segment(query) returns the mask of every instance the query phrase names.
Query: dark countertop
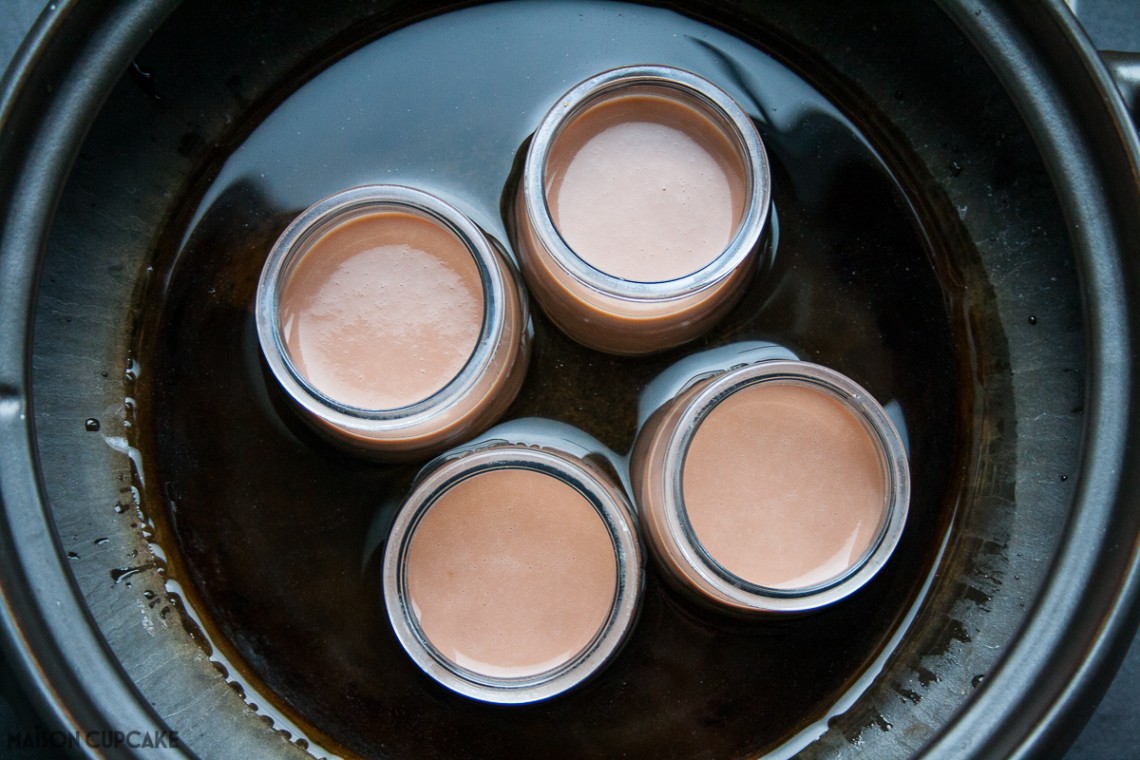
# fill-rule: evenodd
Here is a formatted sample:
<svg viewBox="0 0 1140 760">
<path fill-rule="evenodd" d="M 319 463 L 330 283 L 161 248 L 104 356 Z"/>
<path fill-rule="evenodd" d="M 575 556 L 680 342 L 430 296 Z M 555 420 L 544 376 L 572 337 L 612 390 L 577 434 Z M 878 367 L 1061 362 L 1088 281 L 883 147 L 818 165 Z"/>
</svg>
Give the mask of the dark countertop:
<svg viewBox="0 0 1140 760">
<path fill-rule="evenodd" d="M 1121 668 L 1086 727 L 1065 756 L 1065 760 L 1110 760 L 1140 757 L 1140 636 L 1136 636 Z M 1140 51 L 1140 4 L 1133 0 L 1069 0 L 1094 42 L 1101 49 Z M 39 724 L 34 707 L 19 689 L 9 664 L 0 658 L 0 756 L 17 760 L 56 757 L 58 751 L 14 748 L 7 739 L 14 732 L 33 730 Z M 6 66 L 14 55 L 22 39 L 45 4 L 42 0 L 0 0 L 0 65 Z"/>
</svg>

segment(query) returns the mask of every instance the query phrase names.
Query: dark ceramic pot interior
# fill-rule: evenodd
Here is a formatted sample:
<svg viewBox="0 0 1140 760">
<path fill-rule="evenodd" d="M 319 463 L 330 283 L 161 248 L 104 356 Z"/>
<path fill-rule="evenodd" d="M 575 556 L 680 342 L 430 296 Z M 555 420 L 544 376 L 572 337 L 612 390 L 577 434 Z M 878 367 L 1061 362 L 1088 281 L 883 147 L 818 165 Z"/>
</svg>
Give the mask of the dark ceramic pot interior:
<svg viewBox="0 0 1140 760">
<path fill-rule="evenodd" d="M 140 695 L 195 753 L 449 757 L 510 755 L 748 756 L 770 751 L 818 756 L 909 757 L 941 733 L 987 683 L 1049 586 L 1054 561 L 1074 548 L 1066 529 L 1088 476 L 1089 397 L 1102 412 L 1099 333 L 1089 327 L 1091 277 L 1069 232 L 1048 157 L 992 69 L 942 9 L 866 7 L 836 18 L 825 4 L 685 5 L 677 9 L 570 1 L 407 12 L 387 3 L 283 4 L 268 10 L 205 2 L 178 7 L 154 32 L 103 104 L 68 176 L 40 269 L 31 352 L 31 405 L 39 472 L 63 556 L 101 637 Z M 548 417 L 576 425 L 623 454 L 636 432 L 639 393 L 658 372 L 693 352 L 749 340 L 770 341 L 853 376 L 902 420 L 913 469 L 912 516 L 892 562 L 853 598 L 802 619 L 759 622 L 725 619 L 675 594 L 651 569 L 640 619 L 627 647 L 604 673 L 570 695 L 524 708 L 491 708 L 442 691 L 419 673 L 398 646 L 383 615 L 375 537 L 416 468 L 365 462 L 323 443 L 298 421 L 261 362 L 251 311 L 258 274 L 272 241 L 301 208 L 346 186 L 378 182 L 417 184 L 452 198 L 497 240 L 510 241 L 513 190 L 527 138 L 553 96 L 595 71 L 650 59 L 718 78 L 756 120 L 773 162 L 773 215 L 766 243 L 771 262 L 725 321 L 697 343 L 645 358 L 612 357 L 577 346 L 538 315 L 529 378 L 507 417 Z"/>
</svg>

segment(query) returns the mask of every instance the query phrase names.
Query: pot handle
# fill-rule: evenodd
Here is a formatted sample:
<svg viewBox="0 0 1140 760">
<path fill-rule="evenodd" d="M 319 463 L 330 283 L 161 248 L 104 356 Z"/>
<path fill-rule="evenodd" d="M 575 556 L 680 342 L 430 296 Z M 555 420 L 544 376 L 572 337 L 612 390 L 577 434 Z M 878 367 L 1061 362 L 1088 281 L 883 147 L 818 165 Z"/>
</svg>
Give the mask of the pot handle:
<svg viewBox="0 0 1140 760">
<path fill-rule="evenodd" d="M 1134 52 L 1101 51 L 1100 55 L 1123 98 L 1124 102 L 1130 113 L 1135 127 L 1140 131 L 1140 53 Z"/>
</svg>

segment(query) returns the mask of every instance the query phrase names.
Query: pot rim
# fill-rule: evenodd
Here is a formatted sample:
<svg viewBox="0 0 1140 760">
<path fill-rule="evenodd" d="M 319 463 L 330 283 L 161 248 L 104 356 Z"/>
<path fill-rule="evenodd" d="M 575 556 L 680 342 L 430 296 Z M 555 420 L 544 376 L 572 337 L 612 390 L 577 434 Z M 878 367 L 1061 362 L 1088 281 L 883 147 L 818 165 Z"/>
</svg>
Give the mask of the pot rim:
<svg viewBox="0 0 1140 760">
<path fill-rule="evenodd" d="M 1027 6 L 978 0 L 939 0 L 940 7 L 968 38 L 1002 82 L 1032 134 L 1064 211 L 1080 273 L 1089 346 L 1088 384 L 1082 464 L 1069 518 L 1047 579 L 1018 636 L 987 680 L 921 752 L 930 757 L 1052 755 L 1074 737 L 1127 650 L 1140 612 L 1140 516 L 1130 503 L 1140 492 L 1140 406 L 1135 402 L 1137 358 L 1130 349 L 1140 328 L 1140 256 L 1126 256 L 1128 242 L 1140 240 L 1140 145 L 1122 100 L 1102 61 L 1062 0 Z M 41 483 L 30 389 L 30 358 L 37 273 L 59 198 L 86 131 L 133 56 L 176 5 L 172 0 L 145 0 L 130 4 L 60 0 L 46 10 L 20 48 L 0 84 L 0 165 L 11 168 L 0 175 L 0 336 L 0 627 L 5 651 L 43 715 L 69 731 L 119 726 L 158 731 L 168 729 L 125 673 L 101 635 L 66 564 Z M 190 757 L 187 747 L 158 750 L 168 757 Z M 1062 118 L 1071 129 L 1049 129 Z M 1105 542 L 1109 534 L 1126 540 Z"/>
<path fill-rule="evenodd" d="M 1140 614 L 1140 521 L 1132 504 L 1140 488 L 1140 448 L 1135 445 L 1140 426 L 1137 404 L 1135 339 L 1140 326 L 1140 257 L 1128 255 L 1128 242 L 1140 240 L 1140 141 L 1120 93 L 1089 39 L 1063 0 L 1049 0 L 1030 9 L 1015 3 L 939 0 L 939 6 L 968 38 L 998 78 L 1025 122 L 1039 151 L 1067 223 L 1079 273 L 1088 350 L 1086 401 L 1080 472 L 1069 515 L 1045 583 L 1012 644 L 975 694 L 922 749 L 929 758 L 1021 756 L 1054 757 L 1071 743 L 1099 701 L 1132 641 Z"/>
<path fill-rule="evenodd" d="M 176 5 L 168 0 L 133 5 L 62 0 L 48 6 L 25 38 L 0 82 L 0 165 L 13 168 L 0 174 L 0 291 L 6 295 L 0 302 L 0 645 L 41 717 L 70 734 L 123 725 L 155 737 L 170 730 L 117 662 L 99 631 L 70 572 L 49 513 L 38 464 L 30 385 L 33 313 L 38 271 L 58 201 L 85 134 L 132 57 Z M 193 757 L 187 747 L 167 746 L 154 750 L 163 758 Z M 128 748 L 105 749 L 106 754 L 126 755 Z M 81 743 L 88 755 L 97 751 Z"/>
</svg>

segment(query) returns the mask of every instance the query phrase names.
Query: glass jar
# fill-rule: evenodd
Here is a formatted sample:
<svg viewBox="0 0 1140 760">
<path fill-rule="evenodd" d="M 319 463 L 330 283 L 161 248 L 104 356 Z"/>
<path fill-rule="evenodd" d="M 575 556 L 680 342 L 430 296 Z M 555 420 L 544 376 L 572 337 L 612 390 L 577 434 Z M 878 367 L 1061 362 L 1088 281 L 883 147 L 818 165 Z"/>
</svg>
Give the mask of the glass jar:
<svg viewBox="0 0 1140 760">
<path fill-rule="evenodd" d="M 495 422 L 515 397 L 526 373 L 531 335 L 526 298 L 506 257 L 474 223 L 447 202 L 417 189 L 393 185 L 355 187 L 322 200 L 300 214 L 276 241 L 262 270 L 255 307 L 260 344 L 269 369 L 306 420 L 327 438 L 378 458 L 399 460 L 433 454 L 471 437 Z"/>
<path fill-rule="evenodd" d="M 557 101 L 540 123 L 529 146 L 516 198 L 514 242 L 526 283 L 551 320 L 570 337 L 587 346 L 616 354 L 645 354 L 685 343 L 709 329 L 738 301 L 757 268 L 758 248 L 770 205 L 770 177 L 766 153 L 753 121 L 727 93 L 694 73 L 670 67 L 645 65 L 614 69 L 585 80 Z"/>
<path fill-rule="evenodd" d="M 593 675 L 614 657 L 633 627 L 642 588 L 642 550 L 630 501 L 612 471 L 569 438 L 501 435 L 496 428 L 479 441 L 442 456 L 424 468 L 395 516 L 382 561 L 383 585 L 389 619 L 402 646 L 425 673 L 450 690 L 481 701 L 506 704 L 530 703 L 559 695 Z"/>
<path fill-rule="evenodd" d="M 910 478 L 904 443 L 884 409 L 856 382 L 831 369 L 803 361 L 773 360 L 754 363 L 697 381 L 658 409 L 639 432 L 631 459 L 631 482 L 646 540 L 667 578 L 683 591 L 707 605 L 740 613 L 801 613 L 836 602 L 862 587 L 881 569 L 899 542 L 909 506 Z"/>
</svg>

